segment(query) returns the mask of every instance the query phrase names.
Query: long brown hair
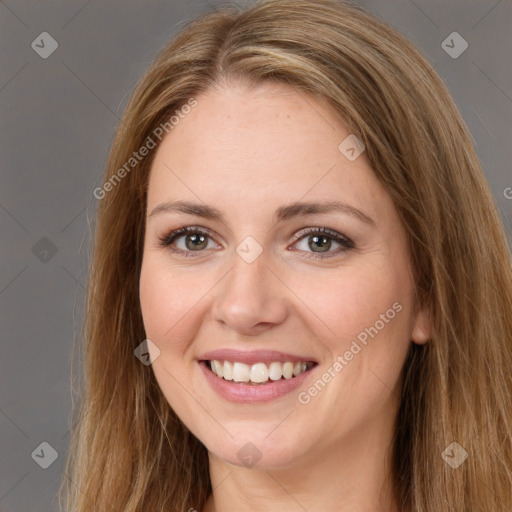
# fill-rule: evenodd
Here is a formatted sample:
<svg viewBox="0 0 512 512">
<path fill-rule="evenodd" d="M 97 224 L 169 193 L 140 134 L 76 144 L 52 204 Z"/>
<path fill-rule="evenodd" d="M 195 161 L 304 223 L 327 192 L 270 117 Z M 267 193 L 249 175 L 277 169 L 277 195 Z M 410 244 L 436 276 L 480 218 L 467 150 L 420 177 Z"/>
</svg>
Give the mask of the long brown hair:
<svg viewBox="0 0 512 512">
<path fill-rule="evenodd" d="M 211 490 L 206 449 L 186 428 L 168 405 L 150 369 L 134 357 L 134 350 L 145 338 L 137 291 L 142 258 L 147 186 L 154 149 L 130 168 L 126 163 L 150 138 L 158 146 L 154 131 L 188 103 L 220 81 L 238 81 L 250 86 L 269 81 L 288 84 L 302 94 L 321 98 L 366 145 L 365 153 L 378 179 L 389 193 L 400 216 L 410 244 L 418 305 L 427 305 L 433 320 L 433 336 L 426 345 L 412 344 L 403 371 L 403 393 L 394 433 L 392 477 L 397 502 L 402 512 L 494 512 L 512 509 L 512 278 L 510 253 L 497 212 L 465 125 L 442 81 L 426 60 L 402 35 L 360 8 L 332 0 L 266 0 L 244 10 L 227 7 L 192 20 L 159 54 L 131 96 L 114 141 L 106 170 L 98 208 L 81 347 L 85 355 L 85 376 L 61 490 L 69 512 L 187 512 L 191 507 L 200 511 Z M 455 441 L 469 454 L 458 468 L 452 468 L 441 455 Z"/>
</svg>

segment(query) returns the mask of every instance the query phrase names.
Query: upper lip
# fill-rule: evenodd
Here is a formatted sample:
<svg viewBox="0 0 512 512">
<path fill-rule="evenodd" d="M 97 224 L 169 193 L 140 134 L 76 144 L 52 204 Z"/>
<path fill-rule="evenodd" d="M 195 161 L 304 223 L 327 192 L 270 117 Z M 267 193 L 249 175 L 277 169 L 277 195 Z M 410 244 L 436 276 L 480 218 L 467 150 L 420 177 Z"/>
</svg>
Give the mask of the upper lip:
<svg viewBox="0 0 512 512">
<path fill-rule="evenodd" d="M 286 362 L 316 362 L 315 360 L 308 356 L 295 355 L 278 351 L 270 350 L 261 350 L 243 351 L 225 348 L 207 352 L 198 358 L 201 360 L 205 360 L 209 361 L 214 360 L 222 361 L 239 362 L 247 364 L 265 363 L 266 364 L 277 361 Z"/>
</svg>

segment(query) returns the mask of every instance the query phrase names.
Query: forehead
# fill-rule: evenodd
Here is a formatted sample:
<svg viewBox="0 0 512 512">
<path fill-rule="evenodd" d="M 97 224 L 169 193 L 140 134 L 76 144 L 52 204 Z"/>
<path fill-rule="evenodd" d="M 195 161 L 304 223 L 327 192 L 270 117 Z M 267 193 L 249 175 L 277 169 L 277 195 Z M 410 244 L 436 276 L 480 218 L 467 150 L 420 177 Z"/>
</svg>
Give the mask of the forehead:
<svg viewBox="0 0 512 512">
<path fill-rule="evenodd" d="M 233 85 L 212 89 L 197 97 L 197 104 L 173 129 L 163 140 L 157 151 L 151 170 L 148 193 L 148 209 L 158 202 L 174 199 L 198 200 L 221 207 L 237 206 L 252 209 L 273 208 L 303 198 L 309 200 L 342 200 L 356 205 L 365 203 L 368 215 L 379 216 L 376 200 L 384 194 L 363 154 L 352 162 L 339 149 L 339 144 L 351 134 L 334 112 L 325 102 L 285 85 L 269 84 L 250 89 Z"/>
</svg>

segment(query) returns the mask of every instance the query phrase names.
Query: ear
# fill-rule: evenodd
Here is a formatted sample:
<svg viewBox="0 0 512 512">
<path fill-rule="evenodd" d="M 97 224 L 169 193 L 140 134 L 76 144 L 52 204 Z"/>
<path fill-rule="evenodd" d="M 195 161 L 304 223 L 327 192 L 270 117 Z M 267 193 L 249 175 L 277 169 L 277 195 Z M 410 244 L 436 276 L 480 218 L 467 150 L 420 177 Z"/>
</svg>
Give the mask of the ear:
<svg viewBox="0 0 512 512">
<path fill-rule="evenodd" d="M 411 336 L 413 342 L 420 345 L 424 344 L 430 340 L 432 335 L 433 328 L 432 327 L 432 319 L 429 310 L 425 307 L 416 313 L 412 331 Z"/>
</svg>

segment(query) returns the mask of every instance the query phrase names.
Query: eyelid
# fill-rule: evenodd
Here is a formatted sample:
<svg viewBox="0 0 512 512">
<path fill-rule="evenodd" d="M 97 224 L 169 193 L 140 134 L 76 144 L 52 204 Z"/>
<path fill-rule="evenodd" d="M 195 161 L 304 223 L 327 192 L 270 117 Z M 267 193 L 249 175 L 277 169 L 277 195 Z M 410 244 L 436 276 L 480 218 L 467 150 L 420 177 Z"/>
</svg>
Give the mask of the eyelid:
<svg viewBox="0 0 512 512">
<path fill-rule="evenodd" d="M 169 246 L 172 242 L 181 236 L 191 233 L 200 233 L 206 235 L 215 241 L 215 235 L 212 230 L 204 227 L 196 226 L 182 226 L 170 232 L 162 237 L 159 237 L 159 244 L 165 247 Z"/>
<path fill-rule="evenodd" d="M 303 238 L 305 235 L 312 234 L 320 233 L 325 234 L 339 241 L 345 241 L 352 244 L 354 243 L 347 237 L 341 233 L 322 226 L 318 227 L 312 227 L 304 228 L 293 235 L 297 239 Z"/>
</svg>

